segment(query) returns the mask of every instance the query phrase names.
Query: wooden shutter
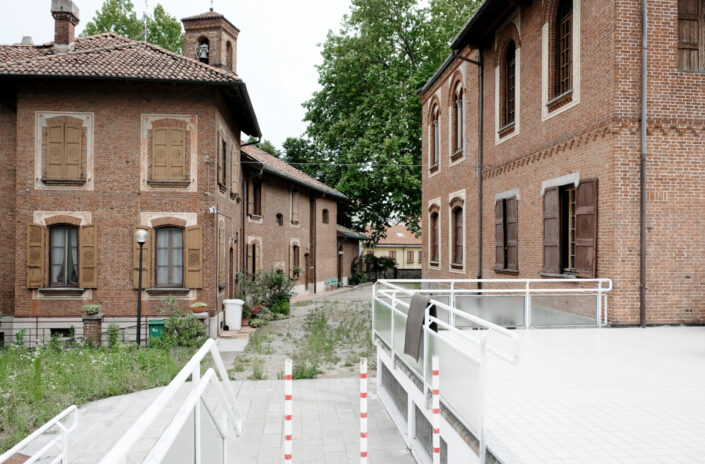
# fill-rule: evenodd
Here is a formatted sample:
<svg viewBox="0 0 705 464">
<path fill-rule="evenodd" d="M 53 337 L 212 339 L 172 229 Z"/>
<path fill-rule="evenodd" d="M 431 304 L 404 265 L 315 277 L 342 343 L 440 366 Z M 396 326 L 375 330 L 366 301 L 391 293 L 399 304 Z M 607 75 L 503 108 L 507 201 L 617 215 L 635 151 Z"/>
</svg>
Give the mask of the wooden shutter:
<svg viewBox="0 0 705 464">
<path fill-rule="evenodd" d="M 254 268 L 253 272 L 255 273 L 258 272 L 261 268 L 261 247 L 259 244 L 255 243 L 253 245 Z"/>
<path fill-rule="evenodd" d="M 292 194 L 291 201 L 292 213 L 291 219 L 292 223 L 296 224 L 299 223 L 299 190 L 293 190 L 291 196 Z"/>
<path fill-rule="evenodd" d="M 184 281 L 186 288 L 203 288 L 202 267 L 202 227 L 198 225 L 187 227 L 185 231 L 186 263 Z"/>
<path fill-rule="evenodd" d="M 559 187 L 552 187 L 545 190 L 544 197 L 544 236 L 543 240 L 544 252 L 544 273 L 560 274 L 560 212 Z"/>
<path fill-rule="evenodd" d="M 63 178 L 70 179 L 81 179 L 81 128 L 79 127 L 66 125 L 65 128 L 65 133 L 64 138 L 65 142 L 64 153 L 64 169 Z"/>
<path fill-rule="evenodd" d="M 506 214 L 505 218 L 506 224 L 506 237 L 506 268 L 512 270 L 518 270 L 518 201 L 516 197 L 506 200 Z"/>
<path fill-rule="evenodd" d="M 85 225 L 80 227 L 79 242 L 80 253 L 79 258 L 79 287 L 84 288 L 97 288 L 97 229 L 95 224 Z"/>
<path fill-rule="evenodd" d="M 581 180 L 576 192 L 576 207 L 575 218 L 576 222 L 575 235 L 575 273 L 577 277 L 594 278 L 596 269 L 597 227 L 597 202 L 598 198 L 597 179 Z"/>
<path fill-rule="evenodd" d="M 254 190 L 253 186 L 255 181 L 251 179 L 247 181 L 247 214 L 252 215 L 254 214 Z"/>
<path fill-rule="evenodd" d="M 495 230 L 496 252 L 496 256 L 495 269 L 505 269 L 506 264 L 505 259 L 505 249 L 504 226 L 504 204 L 503 199 L 495 202 Z"/>
<path fill-rule="evenodd" d="M 46 169 L 46 177 L 50 179 L 59 179 L 63 177 L 64 143 L 64 126 L 62 124 L 48 127 L 47 132 L 47 146 Z"/>
<path fill-rule="evenodd" d="M 152 257 L 151 252 L 152 230 L 149 226 L 139 225 L 134 227 L 132 236 L 133 246 L 133 288 L 138 289 L 139 269 L 139 245 L 135 238 L 134 232 L 140 229 L 146 230 L 149 233 L 147 239 L 142 248 L 143 253 L 142 264 L 142 288 L 147 288 L 151 287 L 151 261 Z"/>
<path fill-rule="evenodd" d="M 240 164 L 239 150 L 238 145 L 234 145 L 234 147 L 231 147 L 232 152 L 230 157 L 231 161 L 231 184 L 230 189 L 232 194 L 239 194 L 240 180 L 239 170 Z"/>
<path fill-rule="evenodd" d="M 294 254 L 294 246 L 295 245 L 291 244 L 289 250 L 289 265 L 290 275 L 293 279 L 294 275 L 294 271 L 293 270 L 295 265 Z"/>
<path fill-rule="evenodd" d="M 702 0 L 678 0 L 678 63 L 679 69 L 688 70 L 705 70 L 705 17 L 705 9 L 702 5 Z"/>
<path fill-rule="evenodd" d="M 168 163 L 169 155 L 168 136 L 169 138 L 168 128 L 158 128 L 153 130 L 152 139 L 153 137 L 153 145 L 152 174 L 152 178 L 156 180 L 168 180 Z"/>
<path fill-rule="evenodd" d="M 39 224 L 28 224 L 27 229 L 27 245 L 26 254 L 27 258 L 26 269 L 26 282 L 27 288 L 32 289 L 44 287 L 45 267 L 47 259 L 46 252 L 46 231 L 45 227 Z"/>
<path fill-rule="evenodd" d="M 168 165 L 168 175 L 170 180 L 185 180 L 185 174 L 185 131 L 180 128 L 169 128 Z"/>
<path fill-rule="evenodd" d="M 221 288 L 225 286 L 227 282 L 226 249 L 226 242 L 225 223 L 221 221 L 218 225 L 218 254 L 219 258 L 218 273 L 218 283 Z"/>
<path fill-rule="evenodd" d="M 246 269 L 248 273 L 252 274 L 254 273 L 253 260 L 253 252 L 254 244 L 250 244 L 246 246 L 247 250 L 247 256 Z"/>
<path fill-rule="evenodd" d="M 222 180 L 224 176 L 224 172 L 225 166 L 223 166 L 223 161 L 222 146 L 219 140 L 218 142 L 217 149 L 217 182 L 221 184 L 223 183 Z"/>
</svg>

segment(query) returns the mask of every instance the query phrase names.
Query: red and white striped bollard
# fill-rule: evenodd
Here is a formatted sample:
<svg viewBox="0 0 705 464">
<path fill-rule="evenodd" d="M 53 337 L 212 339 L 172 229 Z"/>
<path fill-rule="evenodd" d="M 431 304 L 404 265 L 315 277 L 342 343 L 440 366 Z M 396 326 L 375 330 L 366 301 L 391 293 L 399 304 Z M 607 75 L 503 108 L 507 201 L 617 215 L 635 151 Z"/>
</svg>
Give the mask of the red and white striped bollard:
<svg viewBox="0 0 705 464">
<path fill-rule="evenodd" d="M 360 464 L 367 464 L 368 445 L 367 447 L 367 415 L 368 411 L 367 406 L 367 358 L 360 358 Z"/>
<path fill-rule="evenodd" d="M 293 395 L 292 380 L 292 363 L 291 359 L 285 359 L 285 369 L 284 390 L 285 396 L 284 419 L 284 463 L 292 463 L 292 399 Z"/>
<path fill-rule="evenodd" d="M 432 423 L 433 431 L 432 436 L 433 456 L 432 458 L 433 464 L 440 464 L 440 413 L 439 390 L 439 357 L 434 355 L 432 358 Z"/>
</svg>

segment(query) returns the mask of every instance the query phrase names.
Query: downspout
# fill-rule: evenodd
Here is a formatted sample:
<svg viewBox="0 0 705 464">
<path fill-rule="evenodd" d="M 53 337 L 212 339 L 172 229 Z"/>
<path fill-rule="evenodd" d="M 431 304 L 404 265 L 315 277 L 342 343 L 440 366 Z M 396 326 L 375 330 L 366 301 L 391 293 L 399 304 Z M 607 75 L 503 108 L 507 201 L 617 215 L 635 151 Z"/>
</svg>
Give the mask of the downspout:
<svg viewBox="0 0 705 464">
<path fill-rule="evenodd" d="M 482 279 L 483 273 L 483 262 L 482 258 L 483 244 L 482 234 L 483 216 L 483 181 L 482 177 L 483 165 L 483 114 L 484 84 L 483 59 L 482 50 L 478 47 L 478 60 L 473 60 L 459 55 L 459 50 L 454 50 L 454 56 L 469 63 L 474 64 L 478 67 L 478 159 L 476 167 L 476 174 L 478 178 L 478 209 L 478 240 L 477 279 Z M 482 288 L 482 284 L 478 282 L 478 288 Z"/>
<path fill-rule="evenodd" d="M 647 0 L 641 0 L 642 37 L 641 58 L 641 93 L 640 138 L 640 325 L 643 329 L 646 325 L 646 221 L 646 154 L 647 132 L 647 30 Z"/>
</svg>

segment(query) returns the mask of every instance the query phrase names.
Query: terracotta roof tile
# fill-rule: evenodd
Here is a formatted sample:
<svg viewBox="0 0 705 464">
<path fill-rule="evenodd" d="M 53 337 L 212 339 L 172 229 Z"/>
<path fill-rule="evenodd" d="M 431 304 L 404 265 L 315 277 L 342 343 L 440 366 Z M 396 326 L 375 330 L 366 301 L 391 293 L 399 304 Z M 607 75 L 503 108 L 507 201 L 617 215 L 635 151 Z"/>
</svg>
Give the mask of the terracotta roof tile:
<svg viewBox="0 0 705 464">
<path fill-rule="evenodd" d="M 242 152 L 264 165 L 266 170 L 273 174 L 284 177 L 319 191 L 345 200 L 345 195 L 288 164 L 264 151 L 252 145 L 242 147 Z"/>
<path fill-rule="evenodd" d="M 387 227 L 385 231 L 386 233 L 386 237 L 380 240 L 376 245 L 422 245 L 421 236 L 417 237 L 413 232 L 409 231 L 403 223 L 398 223 L 398 224 Z"/>
</svg>

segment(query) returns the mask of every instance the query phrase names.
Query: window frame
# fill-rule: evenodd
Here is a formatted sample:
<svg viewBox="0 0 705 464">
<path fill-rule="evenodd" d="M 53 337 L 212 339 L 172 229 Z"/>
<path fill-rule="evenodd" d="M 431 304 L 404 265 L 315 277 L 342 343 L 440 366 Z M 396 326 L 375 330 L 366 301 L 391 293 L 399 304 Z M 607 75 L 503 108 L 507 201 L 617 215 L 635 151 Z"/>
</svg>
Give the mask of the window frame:
<svg viewBox="0 0 705 464">
<path fill-rule="evenodd" d="M 516 54 L 517 48 L 514 40 L 509 40 L 506 47 L 503 57 L 502 94 L 501 123 L 500 132 L 515 125 L 516 119 Z"/>
<path fill-rule="evenodd" d="M 554 35 L 554 71 L 553 94 L 554 99 L 559 98 L 573 90 L 573 0 L 561 0 L 558 5 L 556 12 Z"/>
<path fill-rule="evenodd" d="M 464 265 L 464 212 L 462 204 L 451 207 L 451 239 L 452 247 L 451 268 L 457 270 L 463 269 Z"/>
<path fill-rule="evenodd" d="M 322 214 L 322 224 L 329 224 L 329 210 L 326 208 L 325 207 L 322 211 L 321 216 Z"/>
<path fill-rule="evenodd" d="M 705 3 L 701 0 L 694 0 L 697 12 L 687 12 L 683 11 L 687 0 L 678 0 L 677 5 L 677 28 L 676 32 L 677 50 L 677 67 L 678 71 L 687 72 L 705 72 Z M 697 23 L 696 30 L 697 42 L 690 42 L 683 40 L 685 23 L 691 23 L 693 22 Z M 690 65 L 686 66 L 686 54 L 690 57 L 694 55 L 698 62 L 695 66 Z"/>
<path fill-rule="evenodd" d="M 79 282 L 80 266 L 79 259 L 80 261 L 79 227 L 71 224 L 55 224 L 49 227 L 49 288 L 79 288 Z M 76 256 L 73 265 L 75 269 L 76 279 L 75 284 L 69 281 L 68 273 L 69 259 L 68 261 L 71 246 L 69 245 L 68 234 L 65 234 L 63 246 L 64 250 L 62 266 L 65 277 L 63 282 L 54 282 L 54 267 L 53 252 L 54 248 L 53 241 L 54 234 L 61 229 L 66 232 L 71 231 L 75 236 L 75 252 Z"/>
<path fill-rule="evenodd" d="M 154 229 L 154 288 L 184 288 L 184 280 L 186 267 L 184 254 L 185 248 L 185 236 L 183 227 L 173 226 L 169 226 L 158 227 Z M 168 272 L 167 283 L 160 283 L 159 276 L 159 270 L 160 266 L 159 251 L 161 247 L 159 245 L 159 236 L 165 232 L 168 233 L 168 243 L 167 250 L 168 262 L 167 266 Z M 173 281 L 173 270 L 177 265 L 172 263 L 175 248 L 172 243 L 172 239 L 175 232 L 181 233 L 181 278 L 180 282 Z"/>
<path fill-rule="evenodd" d="M 433 173 L 438 171 L 440 167 L 441 136 L 440 119 L 440 108 L 438 104 L 434 103 L 431 109 L 431 128 L 429 166 L 429 170 Z"/>
<path fill-rule="evenodd" d="M 502 241 L 500 245 L 497 239 L 497 231 L 495 234 L 495 248 L 502 248 L 502 265 L 498 265 L 495 255 L 495 264 L 494 271 L 501 273 L 507 273 L 518 274 L 519 270 L 518 243 L 518 211 L 519 199 L 517 195 L 507 196 L 508 197 L 498 198 L 495 201 L 495 227 L 501 227 L 502 235 Z M 514 214 L 516 215 L 514 223 L 516 230 L 516 244 L 512 246 L 516 247 L 516 260 L 515 267 L 510 267 L 509 261 L 510 235 L 508 232 L 510 202 L 515 202 L 515 209 Z M 500 203 L 502 212 L 501 217 L 501 224 L 497 217 L 497 208 Z"/>
<path fill-rule="evenodd" d="M 252 183 L 252 188 L 251 192 L 252 196 L 252 211 L 248 213 L 252 216 L 262 217 L 262 183 L 260 179 L 254 178 L 249 181 Z"/>
<path fill-rule="evenodd" d="M 432 211 L 429 218 L 429 222 L 431 225 L 430 240 L 429 266 L 438 267 L 440 266 L 440 211 Z"/>
<path fill-rule="evenodd" d="M 465 93 L 461 82 L 457 82 L 453 87 L 451 107 L 452 130 L 451 133 L 451 161 L 456 161 L 463 156 L 465 142 L 464 137 L 464 128 L 465 122 L 464 118 L 465 100 Z"/>
</svg>

